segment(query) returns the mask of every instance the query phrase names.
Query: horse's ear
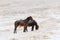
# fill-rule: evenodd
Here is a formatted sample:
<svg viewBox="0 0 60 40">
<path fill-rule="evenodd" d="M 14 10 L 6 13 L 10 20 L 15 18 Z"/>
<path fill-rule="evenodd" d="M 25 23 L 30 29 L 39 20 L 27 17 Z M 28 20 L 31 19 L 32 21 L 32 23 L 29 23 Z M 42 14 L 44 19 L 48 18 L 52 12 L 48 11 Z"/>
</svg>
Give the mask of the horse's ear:
<svg viewBox="0 0 60 40">
<path fill-rule="evenodd" d="M 30 17 L 32 17 L 31 15 Z"/>
</svg>

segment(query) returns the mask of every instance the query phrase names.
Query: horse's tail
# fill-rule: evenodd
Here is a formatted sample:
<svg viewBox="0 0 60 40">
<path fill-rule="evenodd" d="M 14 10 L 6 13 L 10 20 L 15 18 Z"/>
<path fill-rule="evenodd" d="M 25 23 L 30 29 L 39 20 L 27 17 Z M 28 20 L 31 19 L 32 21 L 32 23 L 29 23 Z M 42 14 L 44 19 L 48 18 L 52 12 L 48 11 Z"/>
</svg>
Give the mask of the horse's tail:
<svg viewBox="0 0 60 40">
<path fill-rule="evenodd" d="M 36 25 L 35 29 L 38 30 L 39 28 L 38 24 L 35 22 L 35 27 Z"/>
</svg>

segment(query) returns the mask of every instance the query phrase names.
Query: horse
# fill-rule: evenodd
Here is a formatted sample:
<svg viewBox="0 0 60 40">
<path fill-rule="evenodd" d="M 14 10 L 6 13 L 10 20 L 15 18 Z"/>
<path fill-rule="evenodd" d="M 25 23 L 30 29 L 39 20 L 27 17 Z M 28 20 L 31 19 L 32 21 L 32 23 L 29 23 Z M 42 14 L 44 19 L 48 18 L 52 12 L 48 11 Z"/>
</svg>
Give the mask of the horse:
<svg viewBox="0 0 60 40">
<path fill-rule="evenodd" d="M 29 20 L 33 20 L 34 19 L 30 16 L 28 17 L 24 20 L 20 19 L 22 20 L 17 20 L 14 22 L 15 28 L 14 29 L 14 33 L 17 33 L 16 30 L 18 26 L 20 26 L 24 27 L 23 33 L 24 32 L 26 32 L 28 23 Z"/>
<path fill-rule="evenodd" d="M 28 25 L 28 27 L 32 27 L 31 31 L 32 31 L 34 30 L 34 26 L 37 31 L 39 27 L 36 21 L 34 20 L 29 20 L 28 23 L 27 27 Z M 28 31 L 27 28 L 26 31 Z"/>
</svg>

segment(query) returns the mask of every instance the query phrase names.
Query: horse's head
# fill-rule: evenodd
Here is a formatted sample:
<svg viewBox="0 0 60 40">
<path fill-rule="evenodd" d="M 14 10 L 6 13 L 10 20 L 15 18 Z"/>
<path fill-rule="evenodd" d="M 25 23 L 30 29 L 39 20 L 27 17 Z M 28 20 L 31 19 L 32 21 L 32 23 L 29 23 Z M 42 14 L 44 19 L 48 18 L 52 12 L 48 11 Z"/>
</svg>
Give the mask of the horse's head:
<svg viewBox="0 0 60 40">
<path fill-rule="evenodd" d="M 38 30 L 39 28 L 39 26 L 37 24 L 35 29 Z"/>
<path fill-rule="evenodd" d="M 25 19 L 27 20 L 30 21 L 28 20 L 32 20 L 34 19 L 30 16 L 27 18 Z"/>
</svg>

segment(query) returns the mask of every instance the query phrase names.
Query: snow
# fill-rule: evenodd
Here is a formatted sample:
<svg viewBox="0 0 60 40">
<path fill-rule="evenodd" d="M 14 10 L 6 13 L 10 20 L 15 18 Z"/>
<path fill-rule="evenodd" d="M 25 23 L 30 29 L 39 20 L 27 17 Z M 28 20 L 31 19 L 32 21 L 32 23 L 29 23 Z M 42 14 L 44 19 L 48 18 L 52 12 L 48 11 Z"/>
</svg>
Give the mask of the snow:
<svg viewBox="0 0 60 40">
<path fill-rule="evenodd" d="M 60 40 L 60 0 L 0 0 L 0 40 Z M 39 28 L 38 30 L 31 31 L 31 27 L 28 27 L 28 32 L 23 32 L 23 27 L 19 28 L 17 28 L 17 33 L 15 34 L 13 33 L 14 29 L 14 22 L 17 20 L 24 19 L 28 17 L 28 16 L 32 16 L 35 21 L 36 19 L 37 24 L 38 22 Z"/>
</svg>

